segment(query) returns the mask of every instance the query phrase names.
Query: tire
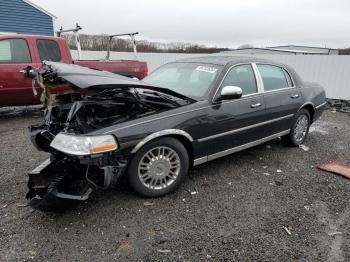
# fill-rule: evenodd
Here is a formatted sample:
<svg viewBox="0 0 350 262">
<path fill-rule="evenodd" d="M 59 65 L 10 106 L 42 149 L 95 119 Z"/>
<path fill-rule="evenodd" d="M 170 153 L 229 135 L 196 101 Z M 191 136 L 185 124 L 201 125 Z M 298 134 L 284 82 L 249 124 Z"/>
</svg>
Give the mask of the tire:
<svg viewBox="0 0 350 262">
<path fill-rule="evenodd" d="M 290 133 L 282 137 L 282 142 L 287 145 L 296 147 L 302 144 L 305 140 L 308 134 L 311 123 L 311 119 L 309 111 L 306 109 L 301 109 L 296 115 L 294 118 L 292 126 Z"/>
<path fill-rule="evenodd" d="M 148 143 L 141 148 L 133 157 L 128 168 L 128 181 L 133 190 L 139 194 L 146 197 L 160 197 L 175 191 L 180 185 L 188 171 L 189 167 L 189 158 L 187 150 L 181 142 L 171 137 L 163 137 Z"/>
</svg>

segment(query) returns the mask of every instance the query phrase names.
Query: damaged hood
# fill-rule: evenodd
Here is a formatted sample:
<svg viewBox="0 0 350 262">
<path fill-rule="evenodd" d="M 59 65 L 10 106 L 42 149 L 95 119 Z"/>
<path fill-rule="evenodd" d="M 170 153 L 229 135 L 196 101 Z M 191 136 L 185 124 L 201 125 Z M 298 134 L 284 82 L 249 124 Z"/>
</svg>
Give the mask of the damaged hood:
<svg viewBox="0 0 350 262">
<path fill-rule="evenodd" d="M 165 93 L 183 99 L 194 101 L 193 99 L 188 97 L 166 88 L 157 86 L 151 85 L 140 80 L 130 78 L 120 75 L 105 71 L 100 71 L 72 64 L 66 64 L 57 62 L 45 61 L 43 62 L 45 70 L 42 73 L 43 76 L 49 72 L 51 78 L 53 73 L 58 77 L 68 82 L 77 88 L 85 89 L 86 88 L 98 89 L 129 88 L 141 88 L 148 89 Z"/>
</svg>

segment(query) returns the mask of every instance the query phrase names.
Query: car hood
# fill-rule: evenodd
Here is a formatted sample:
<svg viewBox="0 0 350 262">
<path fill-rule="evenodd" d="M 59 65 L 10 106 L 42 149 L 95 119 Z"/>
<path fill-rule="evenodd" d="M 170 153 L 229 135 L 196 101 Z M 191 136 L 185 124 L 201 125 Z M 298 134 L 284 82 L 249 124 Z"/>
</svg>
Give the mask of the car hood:
<svg viewBox="0 0 350 262">
<path fill-rule="evenodd" d="M 43 75 L 48 72 L 51 77 L 53 74 L 71 84 L 77 88 L 84 89 L 88 88 L 95 89 L 112 89 L 117 87 L 120 88 L 142 88 L 157 91 L 164 93 L 183 99 L 194 101 L 193 99 L 188 97 L 166 88 L 157 86 L 151 85 L 145 82 L 109 72 L 96 70 L 72 64 L 66 64 L 57 62 L 45 61 L 43 63 L 45 69 Z"/>
</svg>

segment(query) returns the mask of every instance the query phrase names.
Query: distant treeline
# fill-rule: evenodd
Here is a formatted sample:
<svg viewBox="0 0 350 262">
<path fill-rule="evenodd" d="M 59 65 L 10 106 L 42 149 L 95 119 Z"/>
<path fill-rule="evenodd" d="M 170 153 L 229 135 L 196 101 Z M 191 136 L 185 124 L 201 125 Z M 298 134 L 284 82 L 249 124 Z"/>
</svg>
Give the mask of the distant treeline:
<svg viewBox="0 0 350 262">
<path fill-rule="evenodd" d="M 350 55 L 350 48 L 346 48 L 344 49 L 339 49 L 339 55 Z"/>
<path fill-rule="evenodd" d="M 136 40 L 137 51 L 140 52 L 172 53 L 216 53 L 222 51 L 226 51 L 230 49 L 224 48 L 208 47 L 204 45 L 191 44 L 187 43 L 165 43 L 151 42 L 144 40 Z M 107 49 L 109 39 L 108 35 L 95 35 L 79 34 L 80 39 L 81 49 L 83 50 L 102 51 L 106 51 Z M 132 52 L 133 48 L 131 40 L 116 38 L 115 36 L 111 44 L 111 51 L 126 52 Z M 66 39 L 70 49 L 76 50 L 76 45 L 73 34 L 66 34 L 62 36 Z"/>
</svg>

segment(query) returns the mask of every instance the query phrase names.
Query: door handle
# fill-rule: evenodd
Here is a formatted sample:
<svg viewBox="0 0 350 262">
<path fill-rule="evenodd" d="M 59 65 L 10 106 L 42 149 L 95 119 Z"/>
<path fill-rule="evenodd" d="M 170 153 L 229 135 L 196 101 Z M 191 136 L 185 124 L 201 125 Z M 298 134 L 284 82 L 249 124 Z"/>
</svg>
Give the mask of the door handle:
<svg viewBox="0 0 350 262">
<path fill-rule="evenodd" d="M 295 94 L 290 97 L 293 99 L 299 98 L 299 94 Z"/>
<path fill-rule="evenodd" d="M 255 103 L 257 104 L 253 104 L 252 103 L 251 108 L 257 108 L 261 106 L 263 104 L 259 103 Z"/>
</svg>

